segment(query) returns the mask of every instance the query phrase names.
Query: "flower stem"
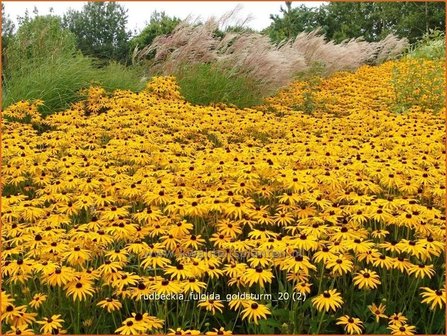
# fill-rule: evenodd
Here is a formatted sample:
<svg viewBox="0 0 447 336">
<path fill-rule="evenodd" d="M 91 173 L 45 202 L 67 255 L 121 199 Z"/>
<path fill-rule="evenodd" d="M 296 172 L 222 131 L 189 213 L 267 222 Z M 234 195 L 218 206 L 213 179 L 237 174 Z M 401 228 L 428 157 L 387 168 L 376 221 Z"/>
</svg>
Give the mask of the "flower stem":
<svg viewBox="0 0 447 336">
<path fill-rule="evenodd" d="M 317 330 L 316 335 L 319 335 L 320 334 L 320 330 L 323 322 L 324 317 L 324 313 L 322 312 L 321 311 L 321 316 L 319 322 Z"/>
</svg>

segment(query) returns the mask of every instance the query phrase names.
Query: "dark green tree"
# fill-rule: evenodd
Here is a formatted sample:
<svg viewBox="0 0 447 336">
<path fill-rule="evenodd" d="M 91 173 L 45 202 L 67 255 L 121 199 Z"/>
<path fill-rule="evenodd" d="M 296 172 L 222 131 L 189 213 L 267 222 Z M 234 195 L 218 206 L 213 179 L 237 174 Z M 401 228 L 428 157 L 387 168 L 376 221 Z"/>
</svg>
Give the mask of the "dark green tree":
<svg viewBox="0 0 447 336">
<path fill-rule="evenodd" d="M 292 8 L 292 2 L 286 2 L 285 7 L 281 6 L 280 9 L 281 14 L 270 15 L 270 19 L 274 22 L 263 32 L 268 34 L 272 40 L 277 42 L 295 37 L 301 32 L 308 32 L 313 30 L 319 26 L 319 11 L 317 8 L 313 8 L 302 5 Z"/>
<path fill-rule="evenodd" d="M 82 11 L 70 10 L 64 15 L 63 22 L 64 26 L 74 33 L 76 37 L 78 47 L 84 55 L 92 56 L 104 61 L 114 60 L 124 62 L 128 60 L 129 54 L 129 39 L 131 34 L 126 29 L 127 19 L 128 21 L 127 11 L 124 7 L 114 2 L 90 2 L 84 5 Z"/>
<path fill-rule="evenodd" d="M 437 29 L 445 31 L 445 3 L 436 2 L 332 2 L 321 7 L 323 14 L 325 25 L 324 30 L 328 38 L 338 41 L 348 38 L 363 37 L 368 41 L 376 41 L 381 39 L 390 33 L 393 33 L 400 37 L 407 37 L 411 43 L 415 42 L 431 29 Z"/>
<path fill-rule="evenodd" d="M 265 31 L 273 41 L 279 41 L 285 38 L 292 38 L 301 32 L 314 30 L 320 27 L 327 38 L 339 42 L 346 39 L 361 37 L 368 41 L 378 41 L 390 33 L 394 33 L 398 36 L 408 38 L 411 44 L 415 42 L 431 29 L 437 29 L 445 32 L 445 2 L 331 2 L 316 8 L 310 8 L 302 5 L 293 8 L 291 2 L 286 2 L 286 7 L 281 7 L 281 15 L 271 15 L 272 23 Z"/>
</svg>

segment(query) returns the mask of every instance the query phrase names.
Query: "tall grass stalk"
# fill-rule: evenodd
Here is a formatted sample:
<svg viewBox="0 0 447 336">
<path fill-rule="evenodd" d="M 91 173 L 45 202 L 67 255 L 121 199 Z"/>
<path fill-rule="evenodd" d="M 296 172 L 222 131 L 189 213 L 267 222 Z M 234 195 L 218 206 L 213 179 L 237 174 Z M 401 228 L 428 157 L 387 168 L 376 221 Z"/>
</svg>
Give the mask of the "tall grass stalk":
<svg viewBox="0 0 447 336">
<path fill-rule="evenodd" d="M 152 71 L 158 74 L 185 76 L 185 65 L 191 69 L 204 64 L 218 70 L 234 80 L 238 78 L 242 80 L 251 79 L 247 83 L 264 97 L 272 94 L 292 81 L 296 74 L 302 73 L 311 69 L 316 62 L 323 65 L 325 75 L 341 70 L 353 70 L 366 63 L 379 63 L 395 57 L 405 50 L 408 41 L 390 35 L 380 42 L 371 43 L 358 39 L 354 39 L 337 44 L 332 41 L 328 41 L 317 31 L 299 34 L 295 39 L 287 40 L 279 44 L 273 44 L 267 36 L 252 32 L 228 32 L 222 37 L 215 33 L 228 18 L 228 14 L 219 20 L 213 18 L 200 25 L 186 20 L 179 24 L 171 34 L 157 37 L 152 44 L 145 47 L 134 54 L 134 61 L 138 62 L 146 59 L 147 55 L 154 55 L 151 65 Z M 208 92 L 212 99 L 224 95 L 220 92 L 210 89 Z M 191 80 L 195 73 L 192 69 L 188 78 Z M 204 76 L 200 70 L 197 77 Z"/>
<path fill-rule="evenodd" d="M 98 84 L 111 91 L 117 89 L 127 89 L 135 91 L 142 89 L 144 85 L 141 81 L 141 70 L 137 67 L 127 67 L 117 64 L 111 64 L 105 67 L 101 68 L 96 67 L 94 60 L 80 55 L 69 58 L 56 58 L 47 62 L 35 64 L 31 62 L 15 73 L 5 84 L 3 91 L 3 108 L 21 100 L 33 100 L 40 99 L 44 101 L 42 108 L 42 114 L 48 114 L 66 108 L 72 103 L 80 99 L 79 90 L 87 87 L 92 84 Z"/>
</svg>

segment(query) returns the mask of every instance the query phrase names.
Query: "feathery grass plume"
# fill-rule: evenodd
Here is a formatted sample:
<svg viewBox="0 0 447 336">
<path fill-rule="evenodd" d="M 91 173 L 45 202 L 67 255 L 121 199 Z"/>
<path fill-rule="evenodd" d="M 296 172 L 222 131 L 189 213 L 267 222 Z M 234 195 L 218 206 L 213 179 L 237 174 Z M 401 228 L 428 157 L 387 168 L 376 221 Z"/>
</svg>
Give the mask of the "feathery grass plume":
<svg viewBox="0 0 447 336">
<path fill-rule="evenodd" d="M 354 70 L 364 64 L 369 63 L 379 63 L 396 56 L 404 50 L 407 42 L 392 35 L 387 36 L 383 41 L 370 43 L 359 39 L 347 40 L 337 44 L 333 41 L 326 41 L 324 36 L 317 30 L 307 33 L 303 32 L 293 39 L 286 40 L 278 44 L 273 44 L 268 37 L 255 32 L 239 31 L 226 32 L 223 36 L 217 32 L 222 31 L 237 11 L 236 9 L 226 14 L 219 19 L 211 18 L 202 23 L 188 19 L 180 23 L 171 34 L 157 37 L 153 43 L 134 53 L 135 61 L 142 60 L 150 53 L 154 54 L 151 66 L 151 72 L 158 74 L 180 76 L 186 65 L 191 68 L 196 64 L 212 64 L 215 69 L 227 75 L 228 79 L 243 78 L 253 82 L 263 97 L 270 95 L 293 80 L 297 74 L 312 70 L 316 64 L 322 65 L 324 76 L 340 70 Z M 243 27 L 245 21 L 238 24 Z"/>
<path fill-rule="evenodd" d="M 382 40 L 376 43 L 378 52 L 375 58 L 375 64 L 379 64 L 387 60 L 394 59 L 405 51 L 409 46 L 408 39 L 404 38 L 399 38 L 393 34 L 389 34 Z"/>
</svg>

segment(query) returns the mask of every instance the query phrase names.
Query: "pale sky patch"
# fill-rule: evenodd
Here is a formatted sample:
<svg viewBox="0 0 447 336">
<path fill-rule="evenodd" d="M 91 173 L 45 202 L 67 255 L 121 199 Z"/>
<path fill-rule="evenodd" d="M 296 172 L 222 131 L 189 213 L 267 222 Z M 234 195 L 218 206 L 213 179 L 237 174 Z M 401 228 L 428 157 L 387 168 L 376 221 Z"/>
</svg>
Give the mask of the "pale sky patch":
<svg viewBox="0 0 447 336">
<path fill-rule="evenodd" d="M 128 9 L 128 29 L 134 31 L 134 30 L 141 31 L 149 20 L 151 14 L 154 10 L 161 11 L 165 11 L 167 15 L 184 19 L 190 16 L 199 17 L 203 20 L 213 16 L 219 17 L 235 8 L 239 5 L 241 8 L 237 16 L 242 19 L 248 17 L 252 18 L 246 25 L 256 30 L 261 30 L 269 26 L 271 22 L 270 18 L 270 14 L 280 14 L 280 7 L 286 5 L 282 1 L 246 1 L 242 2 L 228 1 L 215 2 L 193 1 L 161 1 L 147 2 L 139 1 L 137 2 L 117 2 Z M 31 15 L 34 7 L 36 7 L 41 15 L 49 14 L 52 7 L 55 15 L 62 15 L 70 8 L 78 10 L 82 8 L 85 2 L 63 1 L 46 2 L 16 1 L 3 1 L 6 13 L 17 23 L 16 16 L 23 16 L 27 8 Z M 303 2 L 293 2 L 292 7 L 302 4 L 313 7 L 320 6 L 324 2 L 310 1 Z"/>
</svg>

